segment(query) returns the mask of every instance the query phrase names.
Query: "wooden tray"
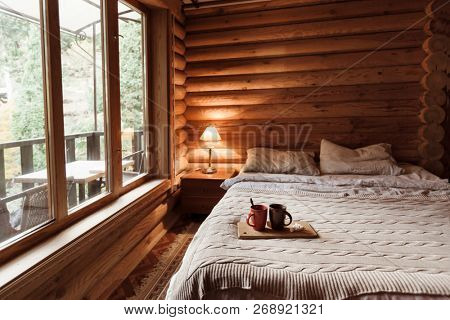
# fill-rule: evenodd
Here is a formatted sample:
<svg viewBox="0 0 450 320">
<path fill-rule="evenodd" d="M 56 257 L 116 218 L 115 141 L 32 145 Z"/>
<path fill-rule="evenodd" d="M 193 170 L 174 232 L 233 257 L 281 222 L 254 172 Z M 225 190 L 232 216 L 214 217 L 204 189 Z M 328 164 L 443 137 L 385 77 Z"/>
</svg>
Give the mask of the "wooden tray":
<svg viewBox="0 0 450 320">
<path fill-rule="evenodd" d="M 319 237 L 318 233 L 315 230 L 308 222 L 304 221 L 294 221 L 288 226 L 283 230 L 272 230 L 270 227 L 270 222 L 267 223 L 265 231 L 256 231 L 244 221 L 240 221 L 238 224 L 238 235 L 239 239 L 263 239 L 286 238 L 314 238 Z M 291 232 L 292 226 L 296 223 L 301 224 L 304 228 L 299 231 L 295 231 Z"/>
</svg>

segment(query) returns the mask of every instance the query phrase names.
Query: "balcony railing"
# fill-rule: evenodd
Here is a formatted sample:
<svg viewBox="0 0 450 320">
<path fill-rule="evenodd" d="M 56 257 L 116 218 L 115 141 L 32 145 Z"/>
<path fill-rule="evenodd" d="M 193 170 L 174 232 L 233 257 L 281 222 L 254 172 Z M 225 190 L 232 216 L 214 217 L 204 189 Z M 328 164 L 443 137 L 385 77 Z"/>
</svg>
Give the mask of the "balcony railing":
<svg viewBox="0 0 450 320">
<path fill-rule="evenodd" d="M 42 190 L 41 186 L 34 187 L 36 184 L 22 183 L 22 191 L 7 195 L 7 184 L 5 162 L 5 150 L 9 149 L 20 148 L 20 161 L 21 175 L 34 172 L 33 148 L 37 145 L 45 145 L 45 138 L 26 139 L 27 140 L 13 141 L 4 143 L 0 143 L 0 201 L 4 204 L 24 197 L 30 194 Z M 86 156 L 87 160 L 101 160 L 101 147 L 100 139 L 104 132 L 90 132 L 72 134 L 65 136 L 66 163 L 77 161 L 77 139 L 86 139 Z M 133 171 L 140 173 L 142 169 L 140 165 L 142 162 L 143 152 L 142 143 L 143 131 L 135 131 L 131 140 L 132 149 L 130 155 L 124 157 L 124 159 L 133 159 Z"/>
</svg>

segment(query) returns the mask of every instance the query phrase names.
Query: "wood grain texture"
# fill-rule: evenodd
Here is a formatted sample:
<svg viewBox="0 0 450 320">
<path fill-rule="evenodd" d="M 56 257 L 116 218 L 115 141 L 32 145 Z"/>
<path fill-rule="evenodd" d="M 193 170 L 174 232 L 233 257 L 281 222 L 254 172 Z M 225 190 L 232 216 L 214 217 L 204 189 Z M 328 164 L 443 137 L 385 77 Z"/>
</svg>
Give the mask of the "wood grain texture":
<svg viewBox="0 0 450 320">
<path fill-rule="evenodd" d="M 364 84 L 400 83 L 401 82 L 418 82 L 423 78 L 424 83 L 430 86 L 439 85 L 442 89 L 446 82 L 446 78 L 445 74 L 436 72 L 430 75 L 424 75 L 423 69 L 419 66 L 397 66 L 393 67 L 365 68 L 359 68 L 344 70 L 326 70 L 306 72 L 279 73 L 275 74 L 227 76 L 221 77 L 211 77 L 189 78 L 186 83 L 186 88 L 187 92 L 223 91 L 242 90 L 274 89 L 281 88 L 294 88 L 351 85 Z"/>
<path fill-rule="evenodd" d="M 187 107 L 184 101 L 185 100 L 176 100 L 175 103 L 175 115 L 181 115 L 185 112 Z"/>
<path fill-rule="evenodd" d="M 174 77 L 174 81 L 175 85 L 179 86 L 183 86 L 185 84 L 187 76 L 185 72 L 179 70 L 175 70 Z"/>
<path fill-rule="evenodd" d="M 167 212 L 167 204 L 161 204 L 155 211 L 145 217 L 143 220 L 127 233 L 123 234 L 108 250 L 97 256 L 95 260 L 75 277 L 72 280 L 65 284 L 64 294 L 59 298 L 64 299 L 73 299 L 77 297 L 83 297 L 89 288 L 94 285 L 97 279 L 102 278 L 107 275 L 110 269 L 122 259 L 128 252 L 125 248 L 129 249 L 135 246 L 145 235 L 148 231 L 153 229 Z"/>
<path fill-rule="evenodd" d="M 183 143 L 186 139 L 187 135 L 182 129 L 186 123 L 186 119 L 183 115 L 187 107 L 184 101 L 186 94 L 185 84 L 187 77 L 185 71 L 187 63 L 185 56 L 186 48 L 183 40 L 186 36 L 186 32 L 184 24 L 175 21 L 173 25 L 173 32 L 174 70 L 174 115 L 175 115 L 173 127 L 171 133 L 175 146 L 174 165 L 175 175 L 179 175 L 182 172 L 187 169 L 188 163 L 186 158 L 187 148 Z M 175 188 L 178 183 L 179 179 L 178 178 L 174 183 Z"/>
<path fill-rule="evenodd" d="M 445 52 L 449 50 L 450 46 L 450 40 L 446 35 L 440 34 L 433 34 L 424 41 L 423 46 L 424 51 L 429 54 L 436 52 L 444 51 Z"/>
<path fill-rule="evenodd" d="M 186 130 L 180 129 L 175 131 L 177 132 L 175 133 L 176 137 L 176 144 L 180 144 L 185 142 L 187 140 L 188 134 Z"/>
<path fill-rule="evenodd" d="M 256 3 L 248 3 L 219 6 L 205 7 L 203 4 L 199 9 L 194 6 L 185 5 L 185 13 L 187 17 L 195 18 L 205 16 L 217 16 L 242 13 L 247 12 L 259 11 L 282 8 L 287 8 L 292 7 L 314 5 L 328 3 L 344 2 L 348 0 L 268 0 L 264 1 L 260 1 Z M 226 1 L 230 3 L 230 0 Z"/>
<path fill-rule="evenodd" d="M 316 22 L 266 27 L 254 28 L 243 30 L 237 30 L 191 34 L 184 40 L 187 47 L 211 46 L 216 45 L 248 43 L 268 41 L 291 40 L 309 38 L 339 36 L 343 35 L 368 33 L 375 32 L 400 31 L 408 28 L 413 29 L 419 29 L 423 28 L 425 13 L 423 12 L 390 15 L 358 18 L 330 21 Z"/>
<path fill-rule="evenodd" d="M 185 57 L 179 54 L 175 54 L 174 63 L 174 65 L 175 69 L 183 71 L 186 67 L 186 62 Z"/>
<path fill-rule="evenodd" d="M 446 117 L 446 114 L 443 108 L 439 107 L 426 107 L 422 109 L 419 117 L 422 122 L 426 124 L 432 123 L 439 124 L 443 123 Z"/>
<path fill-rule="evenodd" d="M 426 54 L 419 48 L 400 49 L 394 50 L 385 50 L 377 52 L 366 51 L 355 53 L 345 53 L 317 55 L 294 57 L 257 59 L 233 61 L 222 61 L 218 64 L 216 61 L 203 63 L 190 63 L 186 71 L 190 77 L 216 76 L 275 73 L 302 71 L 311 71 L 335 69 L 344 69 L 356 64 L 358 68 L 365 67 L 378 67 L 408 65 L 416 65 L 424 60 Z M 441 56 L 436 59 L 443 59 Z"/>
<path fill-rule="evenodd" d="M 215 46 L 212 51 L 210 47 L 200 48 L 191 48 L 186 53 L 186 59 L 190 62 L 198 62 L 231 59 L 239 59 L 277 57 L 300 55 L 325 54 L 331 53 L 364 51 L 367 50 L 400 48 L 415 48 L 421 46 L 426 37 L 422 30 L 409 30 L 402 33 L 394 32 L 387 32 L 359 35 L 350 35 L 337 37 L 305 39 L 301 40 L 281 41 L 263 43 Z"/>
<path fill-rule="evenodd" d="M 185 46 L 184 41 L 177 38 L 175 38 L 174 41 L 174 50 L 177 54 L 182 55 L 184 55 L 186 51 L 186 47 Z"/>
<path fill-rule="evenodd" d="M 195 106 L 215 106 L 238 105 L 268 104 L 283 103 L 318 102 L 335 102 L 358 101 L 362 100 L 367 101 L 376 101 L 383 100 L 387 97 L 392 100 L 416 99 L 418 95 L 423 89 L 419 83 L 397 83 L 398 84 L 332 86 L 320 88 L 297 88 L 277 89 L 261 90 L 227 91 L 215 92 L 189 93 L 185 100 L 188 107 Z M 441 93 L 438 93 L 428 98 L 431 95 L 426 95 L 427 99 L 442 99 Z"/>
<path fill-rule="evenodd" d="M 184 26 L 180 23 L 176 21 L 175 21 L 174 25 L 174 29 L 173 32 L 176 37 L 181 40 L 184 40 L 186 36 L 186 32 Z"/>
<path fill-rule="evenodd" d="M 245 163 L 246 159 L 246 149 L 240 149 L 237 148 L 233 149 L 214 149 L 212 155 L 212 162 L 215 164 L 241 164 Z M 414 149 L 399 149 L 395 147 L 393 149 L 393 155 L 395 158 L 399 158 L 406 162 L 418 163 L 420 161 L 421 157 L 418 150 Z M 189 156 L 189 163 L 208 163 L 209 159 L 208 154 L 208 150 L 204 149 L 190 149 Z M 295 149 L 289 148 L 289 150 L 300 150 L 314 152 L 315 149 L 311 148 Z M 443 148 L 441 144 L 439 151 L 440 152 L 437 156 L 441 157 L 443 152 Z M 350 147 L 353 146 L 350 144 L 346 144 Z"/>
<path fill-rule="evenodd" d="M 183 100 L 186 94 L 186 90 L 184 86 L 176 86 L 174 96 L 175 94 L 175 100 Z"/>
<path fill-rule="evenodd" d="M 448 142 L 443 141 L 448 130 L 448 122 L 443 121 L 446 119 L 445 110 L 448 106 L 448 91 L 450 84 L 448 75 L 450 59 L 448 49 L 449 48 L 448 37 L 450 33 L 450 24 L 448 20 L 450 9 L 448 1 L 432 0 L 426 7 L 426 12 L 428 16 L 428 20 L 424 26 L 424 31 L 430 37 L 423 43 L 423 48 L 427 55 L 420 66 L 427 72 L 421 81 L 425 93 L 421 98 L 424 107 L 419 117 L 424 124 L 419 130 L 418 134 L 422 142 L 419 147 L 419 151 L 422 158 L 421 162 L 434 173 L 440 175 L 444 173 L 444 166 L 443 162 L 447 162 L 447 166 L 449 167 Z M 446 168 L 448 177 L 450 168 Z"/>
<path fill-rule="evenodd" d="M 56 299 L 56 296 L 64 294 L 64 285 L 73 278 L 91 262 L 116 241 L 124 233 L 128 232 L 137 223 L 162 202 L 166 199 L 166 191 L 170 188 L 169 181 L 140 198 L 140 200 L 127 207 L 127 209 L 119 213 L 112 218 L 105 221 L 88 232 L 63 249 L 51 255 L 49 259 L 42 261 L 33 268 L 22 274 L 8 285 L 0 288 L 0 298 L 5 299 L 38 299 L 51 298 Z"/>
<path fill-rule="evenodd" d="M 338 6 L 334 4 L 327 4 L 312 6 L 260 11 L 223 16 L 206 17 L 194 19 L 187 25 L 186 32 L 211 31 L 262 26 L 327 20 L 359 17 L 364 17 L 369 15 L 392 14 L 422 11 L 428 0 L 418 0 L 414 1 L 404 0 L 381 0 L 377 1 L 367 0 L 361 1 L 351 1 Z"/>
<path fill-rule="evenodd" d="M 161 220 L 161 222 L 150 231 L 133 249 L 128 252 L 126 256 L 109 271 L 106 276 L 87 292 L 84 296 L 85 299 L 107 299 L 115 288 L 117 288 L 120 284 L 129 274 L 144 257 L 156 244 L 167 231 L 176 223 L 179 218 L 179 213 L 175 210 L 173 210 L 178 200 L 179 194 L 174 194 L 168 202 L 167 208 L 163 205 L 157 208 L 152 214 L 157 215 L 167 210 L 167 212 Z"/>
<path fill-rule="evenodd" d="M 180 115 L 175 117 L 175 125 L 174 129 L 177 130 L 183 128 L 186 124 L 186 118 L 182 115 Z"/>
<path fill-rule="evenodd" d="M 214 124 L 223 138 L 213 151 L 213 161 L 218 164 L 240 164 L 245 162 L 247 148 L 259 146 L 289 149 L 306 149 L 318 153 L 321 139 L 326 138 L 349 147 L 359 147 L 370 144 L 385 142 L 393 144 L 394 156 L 401 161 L 419 162 L 422 153 L 439 153 L 439 147 L 422 147 L 423 151 L 418 151 L 424 136 L 438 137 L 443 133 L 432 124 L 443 116 L 434 109 L 423 112 L 425 102 L 447 99 L 435 91 L 424 93 L 424 83 L 435 88 L 443 85 L 442 74 L 428 76 L 427 68 L 437 74 L 444 70 L 441 64 L 443 56 L 439 54 L 424 62 L 430 48 L 447 48 L 446 38 L 438 37 L 424 45 L 427 36 L 424 30 L 428 21 L 425 10 L 429 0 L 417 1 L 391 0 L 369 1 L 280 1 L 276 0 L 247 4 L 222 4 L 216 8 L 188 9 L 186 26 L 187 34 L 185 39 L 187 67 L 185 127 L 189 162 L 195 165 L 208 162 L 208 151 L 198 138 L 207 125 Z M 425 123 L 425 129 L 418 130 Z"/>
<path fill-rule="evenodd" d="M 281 116 L 284 118 L 319 118 L 325 115 L 335 118 L 347 117 L 394 116 L 417 116 L 421 108 L 420 103 L 416 100 L 395 100 L 391 101 L 358 102 L 314 103 L 276 104 L 239 106 L 194 107 L 192 107 L 184 114 L 187 120 L 234 120 L 257 119 L 269 119 Z"/>
</svg>

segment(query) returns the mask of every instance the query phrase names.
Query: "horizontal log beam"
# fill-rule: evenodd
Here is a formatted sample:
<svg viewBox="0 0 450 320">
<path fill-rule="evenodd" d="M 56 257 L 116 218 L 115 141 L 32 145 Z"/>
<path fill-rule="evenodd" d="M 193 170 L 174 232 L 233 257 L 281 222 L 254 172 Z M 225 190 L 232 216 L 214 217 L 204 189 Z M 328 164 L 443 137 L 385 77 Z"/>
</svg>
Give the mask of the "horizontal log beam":
<svg viewBox="0 0 450 320">
<path fill-rule="evenodd" d="M 185 58 L 182 55 L 176 54 L 175 53 L 174 64 L 175 69 L 182 71 L 185 70 L 186 66 L 186 62 Z"/>
<path fill-rule="evenodd" d="M 178 144 L 184 143 L 187 139 L 188 138 L 188 134 L 186 130 L 180 129 L 175 131 L 175 143 Z"/>
<path fill-rule="evenodd" d="M 182 100 L 176 100 L 175 103 L 175 115 L 179 115 L 183 114 L 186 110 L 186 105 L 184 101 Z"/>
<path fill-rule="evenodd" d="M 174 81 L 175 85 L 182 86 L 185 84 L 187 77 L 186 73 L 182 71 L 178 70 L 175 70 L 174 75 Z"/>
<path fill-rule="evenodd" d="M 416 83 L 399 83 L 395 84 L 388 84 L 324 87 L 319 90 L 315 88 L 300 88 L 278 89 L 219 92 L 191 93 L 185 97 L 187 106 L 211 106 L 244 105 L 288 103 L 309 102 L 334 102 L 357 101 L 377 101 L 384 100 L 388 97 L 392 100 L 417 99 L 423 90 L 420 84 Z M 430 95 L 426 94 L 424 99 L 431 100 Z M 441 93 L 445 97 L 444 92 L 437 94 L 441 99 Z"/>
<path fill-rule="evenodd" d="M 247 90 L 264 89 L 310 87 L 350 85 L 391 83 L 408 82 L 418 82 L 424 75 L 423 69 L 419 66 L 411 65 L 413 66 L 406 66 L 375 68 L 364 68 L 344 70 L 338 70 L 303 72 L 275 74 L 254 75 L 215 77 L 189 78 L 186 83 L 187 92 L 227 91 L 234 90 Z M 433 80 L 432 84 L 433 88 L 438 84 Z"/>
<path fill-rule="evenodd" d="M 236 163 L 245 163 L 246 157 L 246 149 L 213 149 L 212 156 L 212 162 L 216 164 L 217 163 L 229 164 Z M 394 159 L 395 157 L 398 161 L 407 162 L 411 162 L 415 163 L 419 161 L 420 157 L 416 149 L 405 150 L 398 150 L 394 148 L 393 151 Z M 188 158 L 190 163 L 207 163 L 209 159 L 208 153 L 208 149 L 190 149 Z M 314 149 L 302 149 L 305 151 L 311 151 L 317 154 L 319 151 L 319 145 Z M 347 145 L 350 147 L 357 147 L 355 146 Z"/>
<path fill-rule="evenodd" d="M 175 86 L 175 100 L 183 100 L 185 98 L 186 94 L 186 88 L 183 86 Z"/>
<path fill-rule="evenodd" d="M 191 62 L 254 58 L 274 57 L 300 55 L 307 55 L 359 51 L 374 50 L 378 48 L 388 49 L 403 48 L 413 48 L 421 46 L 426 37 L 422 30 L 410 30 L 400 34 L 397 32 L 387 32 L 371 34 L 344 36 L 329 38 L 322 38 L 286 41 L 280 41 L 267 43 L 245 44 L 215 47 L 212 51 L 210 47 L 202 48 L 192 48 L 186 52 L 186 57 L 187 61 Z"/>
<path fill-rule="evenodd" d="M 189 77 L 220 76 L 246 74 L 256 74 L 307 71 L 335 69 L 344 69 L 351 66 L 358 67 L 377 67 L 407 65 L 419 64 L 425 58 L 425 54 L 418 46 L 417 48 L 397 49 L 374 52 L 369 51 L 354 53 L 343 53 L 319 55 L 281 58 L 273 58 L 231 61 L 227 61 L 199 63 L 190 63 L 186 71 Z"/>
<path fill-rule="evenodd" d="M 447 96 L 444 90 L 435 90 L 433 91 L 426 91 L 421 95 L 420 99 L 424 105 L 424 106 L 429 107 L 439 107 L 443 106 L 446 102 L 447 100 Z"/>
<path fill-rule="evenodd" d="M 185 54 L 186 50 L 186 48 L 184 44 L 184 41 L 179 39 L 175 37 L 174 44 L 174 51 L 178 54 L 183 56 Z"/>
<path fill-rule="evenodd" d="M 447 85 L 448 78 L 446 73 L 442 71 L 435 71 L 425 74 L 421 80 L 421 82 L 424 88 L 430 91 L 436 91 L 444 89 Z"/>
<path fill-rule="evenodd" d="M 431 73 L 431 72 L 436 71 L 442 71 L 446 72 L 448 67 L 450 63 L 450 57 L 445 53 L 441 51 L 439 52 L 431 53 L 426 57 L 423 60 L 421 64 L 424 70 Z"/>
<path fill-rule="evenodd" d="M 424 30 L 427 35 L 432 36 L 435 34 L 440 34 L 448 36 L 450 36 L 450 23 L 446 20 L 428 20 L 424 26 Z"/>
<path fill-rule="evenodd" d="M 429 54 L 437 52 L 446 52 L 450 50 L 450 38 L 444 35 L 438 34 L 433 34 L 433 35 L 429 37 L 424 41 L 423 46 L 424 51 Z"/>
<path fill-rule="evenodd" d="M 174 126 L 175 130 L 177 130 L 183 128 L 186 124 L 187 120 L 186 119 L 183 115 L 177 115 L 179 116 L 175 116 L 175 122 Z"/>
<path fill-rule="evenodd" d="M 280 9 L 261 11 L 223 16 L 218 16 L 190 19 L 186 25 L 186 32 L 211 31 L 264 26 L 272 25 L 342 19 L 349 18 L 373 16 L 387 14 L 395 14 L 422 11 L 429 0 L 418 0 L 414 1 L 404 0 L 363 0 L 363 1 L 326 4 L 312 6 Z"/>
<path fill-rule="evenodd" d="M 270 41 L 291 40 L 318 37 L 328 37 L 355 34 L 395 31 L 402 31 L 407 28 L 414 29 L 422 29 L 425 23 L 425 12 L 419 12 L 395 15 L 389 15 L 349 19 L 332 21 L 295 24 L 281 26 L 254 28 L 244 30 L 215 32 L 188 35 L 185 40 L 185 45 L 189 47 L 210 46 L 230 44 L 250 43 L 266 41 Z"/>
<path fill-rule="evenodd" d="M 419 128 L 419 135 L 418 133 L 419 138 L 420 138 L 425 141 L 437 142 L 441 142 L 443 139 L 445 135 L 445 131 L 443 127 L 441 125 L 437 124 L 429 124 L 423 126 Z"/>
<path fill-rule="evenodd" d="M 447 0 L 435 0 L 430 2 L 429 2 L 425 10 L 428 16 L 429 16 L 434 19 L 447 19 L 448 21 L 450 14 L 450 2 Z"/>
<path fill-rule="evenodd" d="M 185 13 L 187 17 L 192 17 L 215 16 L 226 15 L 249 12 L 266 10 L 284 8 L 304 6 L 328 3 L 334 3 L 343 2 L 349 0 L 268 0 L 252 3 L 236 4 L 232 3 L 228 6 L 208 7 L 201 6 L 200 8 L 185 6 Z"/>
<path fill-rule="evenodd" d="M 176 20 L 174 23 L 174 28 L 173 32 L 176 37 L 181 40 L 184 40 L 186 36 L 186 34 L 185 27 L 178 22 Z"/>
<path fill-rule="evenodd" d="M 311 118 L 307 119 L 299 118 L 286 118 L 280 117 L 275 119 L 235 120 L 217 120 L 213 122 L 221 135 L 229 133 L 240 133 L 263 132 L 267 130 L 278 130 L 281 132 L 287 132 L 292 129 L 295 132 L 304 132 L 304 130 L 311 130 L 318 133 L 371 133 L 388 132 L 392 133 L 405 132 L 416 132 L 421 125 L 420 119 L 416 116 L 411 116 L 407 117 L 365 117 L 343 118 Z M 201 134 L 205 128 L 211 124 L 210 120 L 188 121 L 186 129 L 190 135 L 193 130 Z"/>
<path fill-rule="evenodd" d="M 400 146 L 398 149 L 403 149 L 411 150 L 416 149 L 420 142 L 415 133 L 411 132 L 406 134 L 390 133 L 382 134 L 375 136 L 369 136 L 361 134 L 353 134 L 349 133 L 345 134 L 333 135 L 334 133 L 312 134 L 301 136 L 293 135 L 285 136 L 287 135 L 271 134 L 269 133 L 258 137 L 252 136 L 247 137 L 229 136 L 225 136 L 223 140 L 214 146 L 218 149 L 246 149 L 258 147 L 262 147 L 282 149 L 304 149 L 315 150 L 320 149 L 321 139 L 330 139 L 335 143 L 344 145 L 348 145 L 354 148 L 380 143 L 388 143 Z M 188 139 L 187 146 L 191 149 L 207 149 L 207 145 L 198 140 L 192 140 Z"/>
<path fill-rule="evenodd" d="M 445 119 L 446 114 L 443 108 L 439 107 L 431 107 L 429 108 L 427 107 L 422 109 L 419 117 L 422 122 L 426 124 L 430 124 L 433 123 L 437 124 L 441 124 Z"/>
<path fill-rule="evenodd" d="M 395 100 L 393 101 L 359 102 L 331 103 L 314 103 L 282 104 L 230 106 L 204 107 L 190 107 L 184 114 L 188 121 L 193 120 L 226 120 L 269 119 L 278 117 L 291 118 L 318 118 L 327 117 L 336 118 L 347 117 L 351 118 L 354 117 L 401 116 L 417 116 L 420 111 L 420 103 L 416 100 Z"/>
</svg>

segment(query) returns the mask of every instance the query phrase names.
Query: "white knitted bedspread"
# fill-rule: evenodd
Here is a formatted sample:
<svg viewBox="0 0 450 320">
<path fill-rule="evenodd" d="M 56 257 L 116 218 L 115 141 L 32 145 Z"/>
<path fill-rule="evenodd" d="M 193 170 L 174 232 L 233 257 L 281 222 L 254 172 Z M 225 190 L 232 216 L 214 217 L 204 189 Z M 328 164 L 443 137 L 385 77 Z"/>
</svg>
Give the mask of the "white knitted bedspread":
<svg viewBox="0 0 450 320">
<path fill-rule="evenodd" d="M 239 179 L 227 185 L 231 188 L 202 225 L 188 249 L 179 271 L 172 279 L 167 295 L 167 299 L 202 299 L 218 291 L 235 288 L 249 290 L 259 296 L 283 299 L 344 299 L 366 294 L 381 293 L 450 296 L 450 191 L 444 183 L 433 192 L 411 188 L 395 189 L 389 187 L 373 189 L 345 186 L 336 187 L 336 192 L 327 191 L 326 186 L 278 181 L 251 181 Z M 245 219 L 248 213 L 250 196 L 257 203 L 284 203 L 295 220 L 308 220 L 321 236 L 316 239 L 238 240 L 236 222 Z"/>
</svg>

